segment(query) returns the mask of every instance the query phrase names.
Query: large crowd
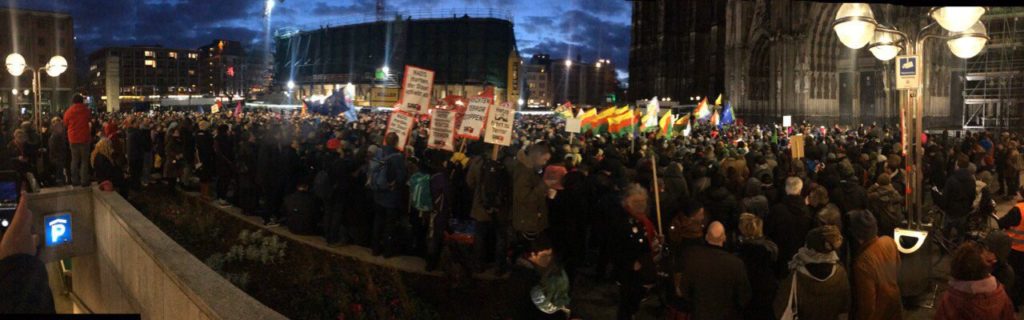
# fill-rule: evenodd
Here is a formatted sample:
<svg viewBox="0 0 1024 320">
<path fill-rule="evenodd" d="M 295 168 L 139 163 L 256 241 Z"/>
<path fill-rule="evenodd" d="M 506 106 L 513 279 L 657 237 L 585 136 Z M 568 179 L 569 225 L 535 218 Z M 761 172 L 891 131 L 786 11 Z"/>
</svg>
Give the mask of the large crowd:
<svg viewBox="0 0 1024 320">
<path fill-rule="evenodd" d="M 194 191 L 218 205 L 239 207 L 244 214 L 260 216 L 267 225 L 283 225 L 296 234 L 323 236 L 330 245 L 361 245 L 382 256 L 413 255 L 424 257 L 427 270 L 449 270 L 452 263 L 473 271 L 511 277 L 509 307 L 496 311 L 502 319 L 566 318 L 574 307 L 572 288 L 580 277 L 612 281 L 619 287 L 617 319 L 635 318 L 644 299 L 661 299 L 661 314 L 672 319 L 901 319 L 903 312 L 899 282 L 901 259 L 892 231 L 906 224 L 907 171 L 898 128 L 870 125 L 840 127 L 757 125 L 711 126 L 699 123 L 689 132 L 668 137 L 649 132 L 615 138 L 595 132 L 566 134 L 562 120 L 550 115 L 517 115 L 512 146 L 498 148 L 480 141 L 459 140 L 455 152 L 428 148 L 428 123 L 423 118 L 402 147 L 396 134 L 386 134 L 388 112 L 361 112 L 356 119 L 270 110 L 210 113 L 191 112 L 93 113 L 77 97 L 69 111 L 37 128 L 28 120 L 12 131 L 5 151 L 11 167 L 43 186 L 98 184 L 100 189 L 131 193 L 158 184 Z M 929 200 L 943 213 L 943 232 L 965 240 L 951 252 L 950 282 L 938 302 L 936 319 L 1013 319 L 1024 288 L 1012 271 L 1024 269 L 1024 203 L 1020 202 L 1008 213 L 996 212 L 996 201 L 1024 196 L 1019 179 L 1024 163 L 1018 133 L 971 132 L 952 135 L 945 132 L 927 135 L 923 172 Z M 794 158 L 790 142 L 798 133 L 804 141 L 802 155 Z"/>
</svg>

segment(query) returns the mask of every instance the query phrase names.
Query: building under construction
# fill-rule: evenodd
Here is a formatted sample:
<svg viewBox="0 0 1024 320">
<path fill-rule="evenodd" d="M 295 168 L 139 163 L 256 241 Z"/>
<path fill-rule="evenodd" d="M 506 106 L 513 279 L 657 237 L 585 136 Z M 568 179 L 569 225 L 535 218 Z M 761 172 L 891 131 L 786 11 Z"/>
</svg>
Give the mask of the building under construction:
<svg viewBox="0 0 1024 320">
<path fill-rule="evenodd" d="M 490 86 L 495 88 L 495 97 L 498 102 L 519 100 L 519 82 L 518 73 L 520 62 L 510 15 L 489 11 L 476 12 L 421 15 L 393 15 L 394 19 L 334 26 L 304 31 L 281 29 L 276 35 L 276 48 L 274 62 L 274 91 L 290 91 L 294 98 L 328 96 L 351 82 L 356 88 L 355 103 L 360 106 L 391 106 L 396 102 L 405 64 L 435 70 L 433 97 L 440 98 L 450 95 L 472 96 Z"/>
<path fill-rule="evenodd" d="M 991 38 L 983 52 L 974 58 L 966 61 L 963 92 L 964 102 L 962 125 L 965 129 L 1010 129 L 1022 127 L 1022 109 L 1024 98 L 1024 18 L 1024 8 L 1005 8 L 993 7 L 982 19 Z"/>
</svg>

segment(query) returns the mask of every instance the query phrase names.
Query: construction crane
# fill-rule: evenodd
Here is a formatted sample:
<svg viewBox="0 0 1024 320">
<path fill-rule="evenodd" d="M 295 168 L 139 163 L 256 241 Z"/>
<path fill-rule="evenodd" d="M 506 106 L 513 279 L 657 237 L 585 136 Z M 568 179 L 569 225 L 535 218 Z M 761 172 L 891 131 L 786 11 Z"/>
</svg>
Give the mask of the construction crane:
<svg viewBox="0 0 1024 320">
<path fill-rule="evenodd" d="M 383 21 L 385 18 L 385 0 L 377 0 L 376 3 L 376 17 L 377 21 Z"/>
</svg>

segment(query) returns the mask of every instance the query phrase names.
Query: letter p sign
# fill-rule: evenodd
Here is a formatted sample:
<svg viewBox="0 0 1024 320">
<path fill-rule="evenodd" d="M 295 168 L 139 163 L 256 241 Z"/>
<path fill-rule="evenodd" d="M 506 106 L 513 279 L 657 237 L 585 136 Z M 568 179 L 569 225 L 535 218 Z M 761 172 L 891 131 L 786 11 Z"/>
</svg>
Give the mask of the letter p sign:
<svg viewBox="0 0 1024 320">
<path fill-rule="evenodd" d="M 47 248 L 72 242 L 72 235 L 71 214 L 66 212 L 49 215 L 44 217 L 44 223 L 46 243 Z"/>
</svg>

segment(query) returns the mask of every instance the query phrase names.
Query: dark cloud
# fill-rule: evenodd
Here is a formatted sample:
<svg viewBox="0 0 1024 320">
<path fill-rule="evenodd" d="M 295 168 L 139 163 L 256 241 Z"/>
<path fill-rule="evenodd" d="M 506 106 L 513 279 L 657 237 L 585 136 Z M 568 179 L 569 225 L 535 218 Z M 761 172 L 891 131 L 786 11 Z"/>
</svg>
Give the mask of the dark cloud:
<svg viewBox="0 0 1024 320">
<path fill-rule="evenodd" d="M 620 73 L 628 72 L 630 36 L 630 25 L 609 20 L 590 13 L 579 10 L 571 10 L 561 14 L 557 22 L 551 24 L 551 32 L 534 45 L 523 45 L 520 49 L 527 56 L 537 53 L 548 53 L 554 58 L 570 57 L 574 59 L 578 56 L 588 61 L 593 61 L 599 58 L 605 58 L 610 59 Z M 528 17 L 527 22 L 532 21 Z"/>
<path fill-rule="evenodd" d="M 622 13 L 628 9 L 627 1 L 619 0 L 583 0 L 579 2 L 581 10 L 586 10 L 598 14 L 603 14 L 616 15 Z"/>
</svg>

